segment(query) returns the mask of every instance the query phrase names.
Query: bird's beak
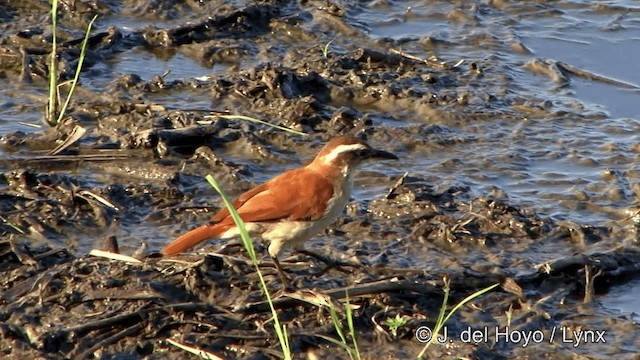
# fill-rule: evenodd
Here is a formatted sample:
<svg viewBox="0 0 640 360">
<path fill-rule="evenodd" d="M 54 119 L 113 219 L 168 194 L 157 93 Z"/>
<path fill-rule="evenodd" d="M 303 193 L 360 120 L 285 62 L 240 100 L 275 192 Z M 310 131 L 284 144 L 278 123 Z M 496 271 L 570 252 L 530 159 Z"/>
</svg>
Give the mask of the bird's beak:
<svg viewBox="0 0 640 360">
<path fill-rule="evenodd" d="M 360 155 L 362 159 L 383 159 L 396 160 L 400 159 L 397 156 L 392 153 L 386 151 L 374 149 L 368 149 L 364 151 L 360 154 Z"/>
</svg>

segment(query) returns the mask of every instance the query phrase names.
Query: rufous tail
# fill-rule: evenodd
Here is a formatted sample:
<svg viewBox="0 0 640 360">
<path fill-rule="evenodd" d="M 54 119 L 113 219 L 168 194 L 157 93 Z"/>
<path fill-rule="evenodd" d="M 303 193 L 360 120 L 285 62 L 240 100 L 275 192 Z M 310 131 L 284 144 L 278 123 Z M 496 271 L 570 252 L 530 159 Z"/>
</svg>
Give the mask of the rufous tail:
<svg viewBox="0 0 640 360">
<path fill-rule="evenodd" d="M 229 226 L 219 225 L 203 225 L 186 233 L 179 237 L 161 250 L 161 253 L 166 256 L 173 256 L 183 252 L 196 245 L 210 238 L 214 238 L 218 237 L 228 230 Z"/>
</svg>

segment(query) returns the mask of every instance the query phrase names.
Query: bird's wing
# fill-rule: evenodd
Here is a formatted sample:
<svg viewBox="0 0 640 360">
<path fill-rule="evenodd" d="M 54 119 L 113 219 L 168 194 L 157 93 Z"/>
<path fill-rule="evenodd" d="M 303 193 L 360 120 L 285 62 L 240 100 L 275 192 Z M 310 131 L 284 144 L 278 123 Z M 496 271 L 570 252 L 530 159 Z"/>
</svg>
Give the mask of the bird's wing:
<svg viewBox="0 0 640 360">
<path fill-rule="evenodd" d="M 327 204 L 334 194 L 334 188 L 332 183 L 320 174 L 313 171 L 303 171 L 303 169 L 297 169 L 286 172 L 271 180 L 241 195 L 233 204 L 244 222 L 275 221 L 280 219 L 301 220 L 317 220 L 325 214 Z M 234 223 L 227 209 L 224 209 L 214 217 L 213 221 L 221 224 Z"/>
<path fill-rule="evenodd" d="M 266 191 L 267 183 L 264 183 L 251 189 L 240 195 L 233 203 L 234 207 L 236 210 L 240 209 L 245 202 L 260 193 Z M 229 210 L 225 207 L 218 212 L 212 219 L 211 223 L 218 223 L 230 216 Z"/>
</svg>

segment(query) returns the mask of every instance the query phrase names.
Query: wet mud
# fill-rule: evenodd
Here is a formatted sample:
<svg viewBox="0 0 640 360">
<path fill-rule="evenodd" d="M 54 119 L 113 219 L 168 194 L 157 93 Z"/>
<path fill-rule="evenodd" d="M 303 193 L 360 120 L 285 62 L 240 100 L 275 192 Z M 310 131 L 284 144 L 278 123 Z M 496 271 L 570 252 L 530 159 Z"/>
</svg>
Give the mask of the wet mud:
<svg viewBox="0 0 640 360">
<path fill-rule="evenodd" d="M 602 358 L 612 354 L 634 355 L 640 348 L 637 324 L 629 315 L 596 311 L 594 303 L 612 287 L 637 279 L 640 265 L 638 214 L 632 206 L 620 209 L 615 225 L 579 223 L 542 214 L 515 201 L 497 186 L 491 191 L 478 191 L 464 182 L 440 183 L 436 177 L 406 171 L 413 160 L 485 141 L 480 135 L 458 135 L 452 127 L 477 126 L 498 117 L 505 122 L 567 116 L 595 122 L 605 115 L 573 104 L 551 105 L 542 98 L 525 98 L 504 88 L 509 81 L 492 59 L 419 57 L 402 50 L 403 44 L 417 39 L 366 38 L 361 5 L 348 2 L 257 2 L 250 5 L 233 2 L 73 2 L 60 4 L 59 79 L 72 80 L 84 29 L 96 12 L 105 22 L 90 38 L 83 79 L 63 123 L 35 131 L 12 131 L 2 134 L 0 168 L 0 355 L 4 358 L 185 358 L 187 353 L 168 342 L 167 338 L 227 358 L 259 359 L 283 357 L 255 271 L 239 242 L 209 241 L 204 248 L 174 259 L 158 258 L 157 251 L 176 236 L 208 220 L 223 204 L 202 178 L 210 173 L 234 196 L 284 170 L 306 163 L 326 141 L 340 134 L 354 134 L 403 158 L 398 164 L 366 166 L 356 179 L 356 191 L 343 216 L 323 234 L 309 241 L 308 247 L 346 263 L 334 268 L 295 253 L 282 262 L 298 290 L 285 294 L 263 244 L 257 245 L 266 279 L 297 358 L 349 358 L 343 349 L 322 337 L 338 338 L 328 307 L 309 302 L 335 303 L 342 310 L 346 299 L 353 304 L 358 343 L 364 358 L 412 358 L 423 349 L 415 330 L 435 325 L 446 284 L 451 284 L 450 306 L 484 287 L 497 283 L 501 286 L 459 310 L 447 323 L 448 341 L 431 347 L 425 358 Z M 46 6 L 38 2 L 0 4 L 0 80 L 19 90 L 32 83 L 46 86 L 51 37 Z M 86 79 L 106 77 L 105 64 L 142 48 L 162 60 L 181 55 L 207 68 L 224 67 L 211 75 L 170 80 L 167 73 L 148 79 L 131 72 L 109 80 L 102 88 Z M 485 10 L 527 12 L 531 10 L 496 0 L 480 4 L 462 2 L 449 12 L 435 14 L 456 23 L 474 25 Z M 523 67 L 565 85 L 571 76 L 603 81 L 563 63 L 533 61 Z M 637 206 L 638 184 L 624 184 L 605 195 Z M 107 26 L 115 15 L 154 21 L 162 25 L 135 27 Z M 127 254 L 140 260 L 139 264 L 89 255 L 91 248 Z M 228 117 L 235 114 L 253 117 L 308 134 L 300 136 L 259 124 Z M 489 168 L 501 162 L 518 167 L 518 153 L 485 160 Z M 438 48 L 447 42 L 435 36 L 417 40 L 424 49 Z M 385 321 L 398 315 L 407 322 L 395 333 Z M 459 166 L 460 160 L 445 158 L 438 166 L 444 169 Z M 465 338 L 470 328 L 484 333 L 476 342 Z M 508 46 L 517 53 L 529 53 L 525 46 L 515 41 Z M 167 104 L 170 98 L 181 98 L 180 107 Z M 619 180 L 624 175 L 611 171 L 610 178 Z M 527 333 L 541 340 L 523 341 Z M 24 94 L 42 102 L 43 95 Z"/>
</svg>

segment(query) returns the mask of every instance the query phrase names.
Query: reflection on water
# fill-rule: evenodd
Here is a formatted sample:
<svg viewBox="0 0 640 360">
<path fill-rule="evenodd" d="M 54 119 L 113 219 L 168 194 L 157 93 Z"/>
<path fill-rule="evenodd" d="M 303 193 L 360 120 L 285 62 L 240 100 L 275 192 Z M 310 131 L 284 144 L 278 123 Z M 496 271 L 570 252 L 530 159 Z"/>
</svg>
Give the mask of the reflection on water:
<svg viewBox="0 0 640 360">
<path fill-rule="evenodd" d="M 637 302 L 640 297 L 640 280 L 634 280 L 622 286 L 615 287 L 600 299 L 601 303 L 607 308 L 619 311 L 625 314 L 631 314 L 635 320 L 640 319 L 640 304 Z"/>
<path fill-rule="evenodd" d="M 31 84 L 21 84 L 19 88 L 12 87 L 9 89 L 3 88 L 4 90 L 0 89 L 0 135 L 12 131 L 22 131 L 26 133 L 41 130 L 44 107 L 46 96 L 37 85 Z"/>
<path fill-rule="evenodd" d="M 529 101 L 548 107 L 538 114 L 523 113 L 521 119 L 503 121 L 497 115 L 494 121 L 475 122 L 471 115 L 467 124 L 445 124 L 456 130 L 456 136 L 475 137 L 479 140 L 456 146 L 454 157 L 464 160 L 459 163 L 449 162 L 450 166 L 444 173 L 439 167 L 443 159 L 426 159 L 414 170 L 432 174 L 439 171 L 442 181 L 455 181 L 467 175 L 467 184 L 485 191 L 496 184 L 515 200 L 538 209 L 542 214 L 583 223 L 599 223 L 626 217 L 626 208 L 638 202 L 631 188 L 640 180 L 638 176 L 637 151 L 640 109 L 637 105 L 640 89 L 632 89 L 571 75 L 568 83 L 559 84 L 548 77 L 527 71 L 523 64 L 536 59 L 563 62 L 590 73 L 634 85 L 640 85 L 640 62 L 630 60 L 640 57 L 640 23 L 636 16 L 624 12 L 622 5 L 635 9 L 636 3 L 619 1 L 597 6 L 588 1 L 547 4 L 512 3 L 494 7 L 479 5 L 460 8 L 449 2 L 399 2 L 383 10 L 392 12 L 384 16 L 374 7 L 365 11 L 365 16 L 378 20 L 368 28 L 371 35 L 380 38 L 389 37 L 401 42 L 402 49 L 420 57 L 435 55 L 447 60 L 463 59 L 469 62 L 475 61 L 489 67 L 480 86 L 487 92 L 500 92 L 502 84 L 490 77 L 507 73 L 509 80 L 506 98 L 511 103 Z M 620 172 L 619 178 L 613 180 L 605 175 L 611 171 Z M 590 206 L 581 205 L 585 198 L 589 198 Z"/>
</svg>

